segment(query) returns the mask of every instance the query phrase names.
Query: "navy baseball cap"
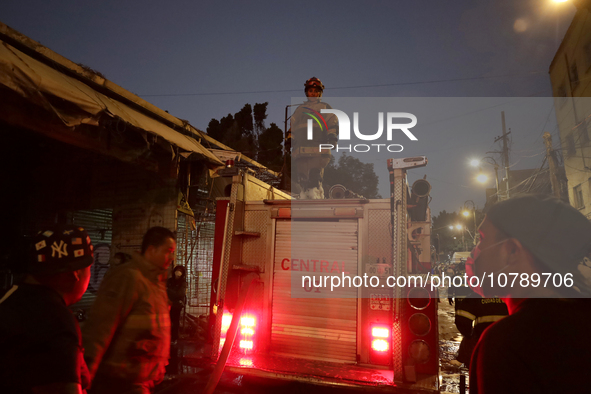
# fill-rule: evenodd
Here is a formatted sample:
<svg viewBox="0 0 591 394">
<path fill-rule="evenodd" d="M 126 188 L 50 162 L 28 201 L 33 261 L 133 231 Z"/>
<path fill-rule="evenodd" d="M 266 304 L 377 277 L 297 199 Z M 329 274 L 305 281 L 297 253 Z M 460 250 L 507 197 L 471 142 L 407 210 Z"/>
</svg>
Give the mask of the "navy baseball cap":
<svg viewBox="0 0 591 394">
<path fill-rule="evenodd" d="M 73 271 L 89 266 L 94 262 L 93 253 L 93 247 L 88 233 L 81 226 L 67 225 L 57 225 L 40 230 L 34 238 L 31 247 L 31 257 L 27 268 L 27 272 L 34 275 L 52 275 L 64 272 Z"/>
</svg>

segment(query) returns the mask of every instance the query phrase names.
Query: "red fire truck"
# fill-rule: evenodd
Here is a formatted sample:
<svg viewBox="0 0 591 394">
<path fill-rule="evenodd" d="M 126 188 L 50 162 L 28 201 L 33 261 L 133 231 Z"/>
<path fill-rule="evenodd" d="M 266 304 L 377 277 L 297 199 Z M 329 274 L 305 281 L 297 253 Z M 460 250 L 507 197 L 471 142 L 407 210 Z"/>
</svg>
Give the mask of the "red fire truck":
<svg viewBox="0 0 591 394">
<path fill-rule="evenodd" d="M 428 164 L 425 156 L 388 160 L 391 184 L 391 198 L 378 200 L 356 199 L 294 200 L 285 194 L 271 196 L 260 181 L 236 168 L 225 168 L 220 175 L 232 177 L 231 197 L 217 201 L 217 209 L 211 305 L 210 333 L 213 340 L 211 356 L 217 363 L 216 370 L 219 375 L 224 368 L 243 374 L 327 384 L 351 386 L 371 386 L 388 390 L 437 392 L 439 366 L 437 308 L 437 297 L 431 289 L 429 278 L 431 265 L 430 214 L 428 204 L 430 184 L 422 178 L 409 187 L 405 171 Z M 252 201 L 258 195 L 265 197 Z"/>
</svg>

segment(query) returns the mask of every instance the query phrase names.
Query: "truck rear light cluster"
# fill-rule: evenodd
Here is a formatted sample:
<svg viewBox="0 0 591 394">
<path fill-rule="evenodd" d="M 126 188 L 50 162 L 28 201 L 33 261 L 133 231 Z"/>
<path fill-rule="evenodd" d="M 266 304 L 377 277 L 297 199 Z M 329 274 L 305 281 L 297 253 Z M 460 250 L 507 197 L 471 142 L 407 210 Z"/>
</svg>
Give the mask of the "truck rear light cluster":
<svg viewBox="0 0 591 394">
<path fill-rule="evenodd" d="M 220 336 L 219 351 L 220 353 L 222 349 L 226 339 L 226 335 L 232 320 L 232 314 L 228 312 L 224 312 L 222 318 L 222 323 Z"/>
<path fill-rule="evenodd" d="M 431 353 L 430 348 L 426 341 L 422 340 L 414 340 L 409 347 L 409 355 L 415 362 L 420 364 L 428 361 L 430 357 Z"/>
<path fill-rule="evenodd" d="M 388 328 L 383 326 L 372 326 L 372 349 L 376 351 L 382 352 L 386 352 L 389 348 L 389 342 L 390 332 Z"/>
<path fill-rule="evenodd" d="M 385 352 L 389 349 L 389 345 L 388 344 L 385 340 L 381 339 L 374 339 L 372 342 L 372 349 L 375 351 L 381 352 Z"/>
<path fill-rule="evenodd" d="M 404 329 L 403 334 L 403 363 L 405 367 L 405 376 L 408 381 L 415 381 L 417 374 L 436 374 L 439 368 L 438 351 L 438 329 L 436 324 L 437 314 L 437 307 L 436 296 L 423 287 L 415 287 L 408 290 L 407 297 L 407 305 L 404 309 L 402 321 Z"/>
<path fill-rule="evenodd" d="M 256 317 L 250 314 L 245 314 L 241 316 L 240 323 L 240 337 L 239 348 L 245 353 L 249 353 L 253 351 L 254 347 L 254 339 L 256 323 Z"/>
<path fill-rule="evenodd" d="M 250 353 L 254 348 L 254 339 L 256 324 L 256 316 L 249 314 L 243 314 L 240 319 L 237 335 L 236 337 L 239 349 L 245 353 Z M 219 352 L 222 349 L 226 339 L 227 333 L 232 321 L 233 315 L 228 312 L 224 312 L 222 319 L 222 324 L 220 336 L 220 341 Z"/>
<path fill-rule="evenodd" d="M 419 338 L 413 340 L 410 344 L 408 350 L 409 355 L 413 362 L 419 364 L 423 364 L 429 360 L 431 351 L 428 343 L 423 339 L 431 330 L 431 322 L 428 316 L 423 311 L 430 305 L 432 301 L 430 293 L 424 288 L 417 287 L 410 290 L 408 301 L 412 311 L 408 319 L 408 326 L 412 335 Z"/>
<path fill-rule="evenodd" d="M 254 330 L 252 328 L 246 327 L 248 328 L 242 328 L 241 330 L 241 334 L 244 335 L 254 335 Z"/>
<path fill-rule="evenodd" d="M 239 347 L 244 350 L 252 350 L 253 348 L 253 341 L 249 340 L 240 340 L 240 344 Z"/>
<path fill-rule="evenodd" d="M 370 357 L 372 363 L 379 364 L 389 364 L 390 344 L 391 332 L 390 328 L 382 324 L 378 323 L 371 324 L 371 353 Z"/>
</svg>

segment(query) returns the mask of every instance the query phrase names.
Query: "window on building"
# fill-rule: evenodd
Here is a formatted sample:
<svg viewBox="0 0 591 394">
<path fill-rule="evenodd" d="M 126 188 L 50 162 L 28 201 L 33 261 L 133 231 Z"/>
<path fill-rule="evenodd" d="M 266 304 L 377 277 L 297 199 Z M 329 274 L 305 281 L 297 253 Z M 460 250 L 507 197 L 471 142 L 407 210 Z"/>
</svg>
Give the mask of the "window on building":
<svg viewBox="0 0 591 394">
<path fill-rule="evenodd" d="M 589 70 L 590 67 L 591 69 L 591 41 L 589 41 L 583 48 L 585 59 L 585 65 L 587 68 L 587 73 Z"/>
<path fill-rule="evenodd" d="M 589 141 L 588 129 L 586 120 L 585 120 L 580 124 L 578 125 L 577 130 L 578 128 L 577 142 L 579 146 L 583 145 L 587 145 Z"/>
<path fill-rule="evenodd" d="M 561 86 L 556 89 L 555 95 L 557 104 L 561 107 L 566 103 L 567 92 L 564 84 L 561 85 Z"/>
<path fill-rule="evenodd" d="M 566 155 L 567 157 L 574 156 L 576 153 L 576 149 L 574 135 L 571 131 L 565 138 L 565 145 Z"/>
<path fill-rule="evenodd" d="M 576 63 L 573 63 L 570 68 L 570 78 L 571 84 L 573 91 L 579 84 L 579 78 L 578 71 Z"/>
<path fill-rule="evenodd" d="M 580 209 L 584 208 L 584 202 L 583 197 L 582 184 L 579 184 L 573 188 L 573 191 L 574 207 Z"/>
</svg>

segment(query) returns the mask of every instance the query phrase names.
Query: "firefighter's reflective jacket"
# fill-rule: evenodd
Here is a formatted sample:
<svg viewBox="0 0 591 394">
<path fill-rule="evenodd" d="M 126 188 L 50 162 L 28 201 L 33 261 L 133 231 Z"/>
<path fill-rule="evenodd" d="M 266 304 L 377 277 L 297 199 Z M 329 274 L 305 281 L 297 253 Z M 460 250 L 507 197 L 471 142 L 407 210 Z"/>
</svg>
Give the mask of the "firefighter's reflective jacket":
<svg viewBox="0 0 591 394">
<path fill-rule="evenodd" d="M 317 101 L 307 101 L 299 106 L 294 113 L 291 119 L 291 131 L 293 140 L 292 145 L 294 148 L 303 147 L 315 147 L 317 152 L 319 143 L 327 143 L 334 138 L 328 138 L 329 134 L 335 135 L 334 140 L 338 137 L 338 118 L 333 114 L 321 114 L 321 110 L 326 109 L 333 109 L 330 105 L 319 100 Z M 308 120 L 312 120 L 313 131 L 311 140 L 308 140 Z"/>
<path fill-rule="evenodd" d="M 458 354 L 458 361 L 469 364 L 472 352 L 480 336 L 485 329 L 492 324 L 508 315 L 508 310 L 506 304 L 499 298 L 482 298 L 474 292 L 463 299 L 456 298 L 455 309 L 455 323 L 463 338 Z"/>
</svg>

